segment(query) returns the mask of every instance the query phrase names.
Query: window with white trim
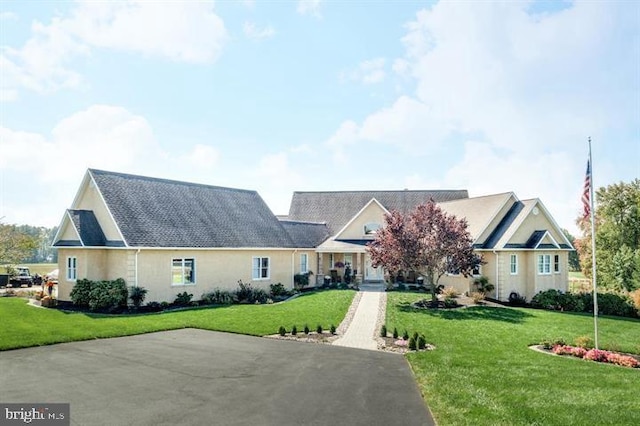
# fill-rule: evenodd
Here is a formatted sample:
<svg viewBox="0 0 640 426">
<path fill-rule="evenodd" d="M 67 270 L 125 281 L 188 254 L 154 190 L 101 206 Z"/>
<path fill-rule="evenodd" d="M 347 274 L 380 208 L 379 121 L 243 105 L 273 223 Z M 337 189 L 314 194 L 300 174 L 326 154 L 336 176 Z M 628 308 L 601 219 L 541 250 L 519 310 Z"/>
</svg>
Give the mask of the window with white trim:
<svg viewBox="0 0 640 426">
<path fill-rule="evenodd" d="M 546 254 L 542 255 L 538 255 L 538 274 L 541 275 L 546 275 L 551 273 L 551 259 L 550 255 Z"/>
<path fill-rule="evenodd" d="M 560 259 L 558 254 L 554 255 L 554 273 L 560 273 Z"/>
<path fill-rule="evenodd" d="M 77 279 L 77 257 L 73 256 L 69 256 L 68 258 L 67 256 L 66 271 L 66 277 L 67 281 L 76 281 Z"/>
<path fill-rule="evenodd" d="M 304 253 L 303 253 L 301 254 L 300 255 L 300 273 L 303 274 L 308 272 L 308 254 Z"/>
<path fill-rule="evenodd" d="M 518 255 L 516 254 L 511 254 L 510 257 L 510 274 L 513 275 L 517 275 L 518 273 Z"/>
<path fill-rule="evenodd" d="M 252 279 L 257 280 L 265 280 L 270 278 L 270 261 L 269 257 L 253 257 L 252 262 Z"/>
<path fill-rule="evenodd" d="M 375 235 L 380 228 L 381 228 L 381 224 L 371 222 L 364 225 L 364 234 L 367 235 Z"/>
<path fill-rule="evenodd" d="M 472 275 L 474 276 L 478 276 L 482 275 L 481 265 L 479 264 L 476 264 L 472 270 Z"/>
<path fill-rule="evenodd" d="M 172 260 L 172 285 L 186 285 L 195 284 L 195 259 L 191 258 L 178 258 Z"/>
</svg>

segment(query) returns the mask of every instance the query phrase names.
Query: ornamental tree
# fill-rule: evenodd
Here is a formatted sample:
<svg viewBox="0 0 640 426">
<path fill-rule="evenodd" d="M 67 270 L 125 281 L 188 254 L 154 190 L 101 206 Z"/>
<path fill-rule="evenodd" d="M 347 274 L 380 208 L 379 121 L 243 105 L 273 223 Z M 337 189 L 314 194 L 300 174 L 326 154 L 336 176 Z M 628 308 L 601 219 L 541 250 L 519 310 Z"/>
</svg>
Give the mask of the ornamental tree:
<svg viewBox="0 0 640 426">
<path fill-rule="evenodd" d="M 482 257 L 474 253 L 472 245 L 473 240 L 467 229 L 468 225 L 465 219 L 459 219 L 445 212 L 432 200 L 420 205 L 406 215 L 394 210 L 385 216 L 385 226 L 377 232 L 375 239 L 366 246 L 374 267 L 381 266 L 394 275 L 400 272 L 406 273 L 413 271 L 425 277 L 425 282 L 431 289 L 433 302 L 436 303 L 436 293 L 439 280 L 446 273 L 459 273 L 466 277 L 470 276 L 472 272 L 482 261 Z"/>
</svg>

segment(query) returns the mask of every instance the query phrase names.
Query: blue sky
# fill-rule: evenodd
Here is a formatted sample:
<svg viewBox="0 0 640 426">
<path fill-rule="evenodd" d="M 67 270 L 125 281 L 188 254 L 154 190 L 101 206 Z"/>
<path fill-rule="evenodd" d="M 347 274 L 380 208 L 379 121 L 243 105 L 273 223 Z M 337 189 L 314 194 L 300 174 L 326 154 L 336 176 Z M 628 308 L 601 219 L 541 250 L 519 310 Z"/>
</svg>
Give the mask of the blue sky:
<svg viewBox="0 0 640 426">
<path fill-rule="evenodd" d="M 293 190 L 421 189 L 467 189 L 474 196 L 514 191 L 520 199 L 540 198 L 561 226 L 575 232 L 588 151 L 587 137 L 593 138 L 594 180 L 597 187 L 640 177 L 640 8 L 636 1 L 400 2 L 366 1 L 128 1 L 124 2 L 0 1 L 0 215 L 4 223 L 55 226 L 71 203 L 87 167 L 256 190 L 276 214 L 286 214 Z"/>
</svg>

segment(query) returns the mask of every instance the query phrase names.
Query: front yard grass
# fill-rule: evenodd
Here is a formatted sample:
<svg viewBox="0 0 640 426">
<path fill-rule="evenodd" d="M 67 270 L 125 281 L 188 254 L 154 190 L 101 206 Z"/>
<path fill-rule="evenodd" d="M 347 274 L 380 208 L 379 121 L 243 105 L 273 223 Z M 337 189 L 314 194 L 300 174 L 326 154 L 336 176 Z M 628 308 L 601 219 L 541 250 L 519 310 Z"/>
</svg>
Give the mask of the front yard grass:
<svg viewBox="0 0 640 426">
<path fill-rule="evenodd" d="M 401 334 L 405 330 L 424 333 L 428 342 L 436 346 L 435 351 L 412 353 L 407 356 L 423 396 L 439 425 L 561 425 L 608 424 L 625 425 L 640 424 L 640 401 L 637 397 L 640 370 L 544 354 L 528 349 L 528 345 L 540 343 L 543 339 L 563 337 L 570 344 L 578 336 L 593 335 L 593 318 L 587 315 L 516 308 L 473 307 L 465 309 L 431 311 L 413 309 L 408 304 L 425 296 L 405 293 L 389 293 L 386 326 L 391 329 L 396 326 Z M 601 318 L 598 323 L 600 346 L 636 353 L 640 350 L 640 321 L 626 318 Z"/>
<path fill-rule="evenodd" d="M 305 323 L 315 326 L 319 324 L 328 329 L 331 324 L 338 325 L 344 317 L 356 292 L 349 290 L 336 290 L 305 294 L 287 302 L 267 305 L 234 305 L 230 306 L 148 314 L 128 315 L 107 315 L 66 312 L 29 306 L 24 299 L 12 298 L 0 298 L 0 350 L 4 350 L 91 339 L 115 337 L 182 328 L 196 328 L 260 336 L 268 334 L 276 334 L 281 324 L 289 330 L 294 324 L 301 330 Z"/>
</svg>

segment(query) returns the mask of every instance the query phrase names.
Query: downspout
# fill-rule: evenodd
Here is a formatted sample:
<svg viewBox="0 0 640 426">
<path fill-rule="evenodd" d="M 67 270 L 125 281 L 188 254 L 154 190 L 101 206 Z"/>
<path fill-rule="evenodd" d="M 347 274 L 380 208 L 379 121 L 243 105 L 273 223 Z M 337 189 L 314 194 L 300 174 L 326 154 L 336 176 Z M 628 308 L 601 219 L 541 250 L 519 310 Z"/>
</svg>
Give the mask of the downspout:
<svg viewBox="0 0 640 426">
<path fill-rule="evenodd" d="M 495 266 L 496 286 L 495 284 L 496 292 L 496 298 L 499 302 L 500 301 L 499 292 L 499 253 L 494 249 L 492 251 L 495 257 L 496 267 Z"/>
<path fill-rule="evenodd" d="M 138 255 L 142 249 L 138 248 L 135 254 L 135 281 L 134 283 L 135 287 L 138 287 Z"/>
<path fill-rule="evenodd" d="M 295 254 L 297 253 L 297 249 L 293 249 L 295 250 L 292 253 L 291 272 L 291 280 L 290 282 L 292 290 L 294 288 L 295 288 L 294 276 L 295 274 Z"/>
</svg>

